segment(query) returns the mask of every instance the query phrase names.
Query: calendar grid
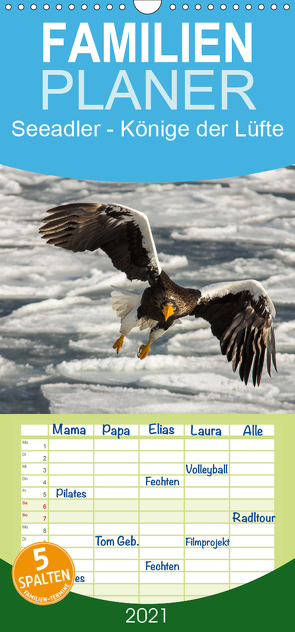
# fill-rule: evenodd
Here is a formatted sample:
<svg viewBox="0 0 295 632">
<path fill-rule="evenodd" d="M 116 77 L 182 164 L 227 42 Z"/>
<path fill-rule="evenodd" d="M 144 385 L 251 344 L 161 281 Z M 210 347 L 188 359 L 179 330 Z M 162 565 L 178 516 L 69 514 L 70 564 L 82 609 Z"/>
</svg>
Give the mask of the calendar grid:
<svg viewBox="0 0 295 632">
<path fill-rule="evenodd" d="M 47 526 L 48 524 L 47 531 L 48 540 L 49 542 L 50 534 L 50 515 L 49 496 L 49 441 L 48 437 L 46 442 L 47 446 L 47 484 L 47 511 Z"/>
<path fill-rule="evenodd" d="M 229 440 L 229 455 L 228 459 L 229 463 L 229 495 L 228 514 L 228 524 L 229 534 L 230 532 L 231 525 L 231 521 L 230 502 L 231 502 L 230 497 L 230 486 L 231 466 L 231 443 Z M 230 579 L 231 575 L 231 571 L 230 562 L 231 564 L 230 555 L 230 548 L 229 551 L 229 564 L 228 571 L 229 569 L 228 578 L 228 588 L 229 590 L 231 586 Z"/>
<path fill-rule="evenodd" d="M 185 580 L 186 564 L 185 543 L 185 530 L 186 502 L 186 496 L 184 492 L 183 505 L 183 563 L 184 567 L 183 580 L 183 601 L 187 600 L 186 599 Z M 186 472 L 185 467 L 185 441 L 183 444 L 183 479 L 185 482 L 185 476 Z"/>
<path fill-rule="evenodd" d="M 22 546 L 41 540 L 55 542 L 66 548 L 73 558 L 76 569 L 76 579 L 73 590 L 82 594 L 105 599 L 142 603 L 187 600 L 234 588 L 274 569 L 274 426 L 264 424 L 262 436 L 242 436 L 242 425 L 221 425 L 220 435 L 198 436 L 199 427 L 175 423 L 172 436 L 149 435 L 150 426 L 126 424 L 131 434 L 119 437 L 104 436 L 100 424 L 84 426 L 85 435 L 61 436 L 61 431 L 51 425 L 22 425 L 22 498 L 27 511 L 22 513 Z M 43 527 L 45 492 L 47 496 L 47 521 Z M 45 473 L 44 456 L 47 461 Z"/>
<path fill-rule="evenodd" d="M 95 478 L 94 480 L 95 472 L 95 456 L 94 441 L 93 444 L 93 450 L 92 454 L 93 466 L 92 470 L 93 478 L 93 495 L 92 504 L 93 536 L 93 567 L 92 565 L 93 573 L 93 580 L 92 585 L 93 599 L 95 596 Z"/>
<path fill-rule="evenodd" d="M 141 523 L 140 514 L 140 473 L 141 475 L 140 469 L 141 465 L 140 460 L 140 440 L 138 437 L 138 451 L 137 455 L 138 461 L 138 510 L 138 534 L 140 534 L 140 527 Z M 140 603 L 140 574 L 141 568 L 140 570 L 141 560 L 140 541 L 139 541 L 138 562 L 138 603 Z"/>
</svg>

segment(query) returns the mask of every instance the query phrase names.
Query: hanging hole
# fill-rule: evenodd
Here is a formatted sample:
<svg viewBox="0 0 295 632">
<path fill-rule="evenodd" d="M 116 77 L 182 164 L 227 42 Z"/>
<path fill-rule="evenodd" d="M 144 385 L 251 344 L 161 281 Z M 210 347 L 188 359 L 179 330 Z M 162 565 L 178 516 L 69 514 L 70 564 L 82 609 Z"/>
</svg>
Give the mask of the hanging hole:
<svg viewBox="0 0 295 632">
<path fill-rule="evenodd" d="M 163 0 L 133 0 L 135 8 L 141 13 L 144 14 L 152 14 L 156 12 L 161 7 L 162 1 Z"/>
</svg>

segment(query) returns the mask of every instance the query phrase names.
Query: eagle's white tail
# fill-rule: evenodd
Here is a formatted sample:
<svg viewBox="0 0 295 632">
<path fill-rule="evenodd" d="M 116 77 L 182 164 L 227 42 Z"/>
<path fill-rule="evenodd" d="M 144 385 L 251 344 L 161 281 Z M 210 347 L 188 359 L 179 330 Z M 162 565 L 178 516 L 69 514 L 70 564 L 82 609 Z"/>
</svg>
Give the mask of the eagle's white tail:
<svg viewBox="0 0 295 632">
<path fill-rule="evenodd" d="M 124 319 L 132 310 L 140 305 L 143 292 L 137 293 L 131 292 L 127 290 L 117 288 L 112 286 L 113 290 L 111 293 L 112 309 L 117 312 L 117 316 L 123 321 Z"/>
</svg>

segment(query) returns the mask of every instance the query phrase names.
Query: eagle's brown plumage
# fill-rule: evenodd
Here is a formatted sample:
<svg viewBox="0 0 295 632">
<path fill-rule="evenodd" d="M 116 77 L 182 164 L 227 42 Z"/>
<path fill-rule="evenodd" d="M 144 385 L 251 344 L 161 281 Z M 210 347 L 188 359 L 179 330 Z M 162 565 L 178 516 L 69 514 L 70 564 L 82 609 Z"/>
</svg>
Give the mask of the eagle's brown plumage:
<svg viewBox="0 0 295 632">
<path fill-rule="evenodd" d="M 143 242 L 141 227 L 134 221 L 133 210 L 113 204 L 80 204 L 76 203 L 59 206 L 49 210 L 49 217 L 43 220 L 47 222 L 40 230 L 49 243 L 74 252 L 89 250 L 93 251 L 100 247 L 110 258 L 114 266 L 125 273 L 129 280 L 138 279 L 142 281 L 149 281 L 154 279 L 157 274 L 156 262 L 152 260 Z"/>
<path fill-rule="evenodd" d="M 40 231 L 48 243 L 76 252 L 101 248 L 110 258 L 116 268 L 124 272 L 129 280 L 136 279 L 150 283 L 141 295 L 119 290 L 113 293 L 113 305 L 121 319 L 121 335 L 114 345 L 118 353 L 122 347 L 124 338 L 134 326 L 150 327 L 149 343 L 140 348 L 139 356 L 142 360 L 148 354 L 151 343 L 171 327 L 178 319 L 189 315 L 203 318 L 210 323 L 212 332 L 219 340 L 222 352 L 232 364 L 234 372 L 239 365 L 239 377 L 247 384 L 252 366 L 252 379 L 254 386 L 260 384 L 264 364 L 265 352 L 267 357 L 267 372 L 271 375 L 271 360 L 276 370 L 275 343 L 272 319 L 275 311 L 271 301 L 260 283 L 252 280 L 229 283 L 214 284 L 197 290 L 184 288 L 173 282 L 161 268 L 147 217 L 143 213 L 115 204 L 97 204 L 78 203 L 59 206 L 48 211 L 49 215 Z"/>
<path fill-rule="evenodd" d="M 184 288 L 174 283 L 163 270 L 150 287 L 146 288 L 143 293 L 141 303 L 138 309 L 138 318 L 149 316 L 147 317 L 158 321 L 160 326 L 166 331 L 174 321 L 182 317 L 188 316 L 196 306 L 201 294 L 200 290 Z M 169 303 L 176 308 L 173 314 L 166 322 L 162 310 L 162 304 Z"/>
<path fill-rule="evenodd" d="M 233 372 L 239 367 L 240 379 L 247 384 L 253 360 L 254 359 L 252 375 L 253 384 L 260 385 L 264 362 L 265 352 L 267 352 L 267 370 L 271 376 L 271 358 L 276 371 L 275 341 L 271 315 L 265 305 L 265 301 L 262 296 L 258 302 L 254 301 L 250 292 L 245 290 L 237 294 L 232 294 L 205 301 L 201 301 L 193 310 L 191 314 L 197 318 L 202 317 L 210 323 L 213 335 L 217 337 L 220 342 L 222 354 L 227 356 L 228 361 L 232 362 Z"/>
</svg>

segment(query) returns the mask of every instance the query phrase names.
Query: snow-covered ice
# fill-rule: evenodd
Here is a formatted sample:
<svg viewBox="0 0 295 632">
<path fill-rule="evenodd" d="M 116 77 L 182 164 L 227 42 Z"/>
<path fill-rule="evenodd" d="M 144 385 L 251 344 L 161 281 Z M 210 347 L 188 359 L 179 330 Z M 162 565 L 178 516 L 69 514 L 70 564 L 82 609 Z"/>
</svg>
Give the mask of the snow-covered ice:
<svg viewBox="0 0 295 632">
<path fill-rule="evenodd" d="M 0 166 L 0 413 L 7 413 L 248 413 L 295 413 L 295 170 L 291 168 L 218 181 L 168 184 L 124 184 L 81 181 L 35 174 Z M 279 371 L 269 378 L 265 370 L 260 388 L 242 384 L 220 352 L 219 345 L 205 321 L 187 318 L 154 343 L 147 359 L 142 361 L 137 358 L 138 347 L 147 340 L 147 332 L 134 331 L 125 341 L 119 357 L 111 347 L 119 333 L 119 321 L 111 307 L 111 285 L 138 291 L 144 287 L 139 281 L 129 282 L 124 274 L 114 269 L 108 257 L 102 252 L 73 253 L 47 245 L 37 232 L 47 210 L 59 204 L 84 200 L 88 202 L 116 202 L 144 212 L 148 215 L 162 266 L 177 283 L 191 287 L 199 287 L 213 283 L 254 278 L 264 285 L 277 310 L 275 322 Z"/>
</svg>

